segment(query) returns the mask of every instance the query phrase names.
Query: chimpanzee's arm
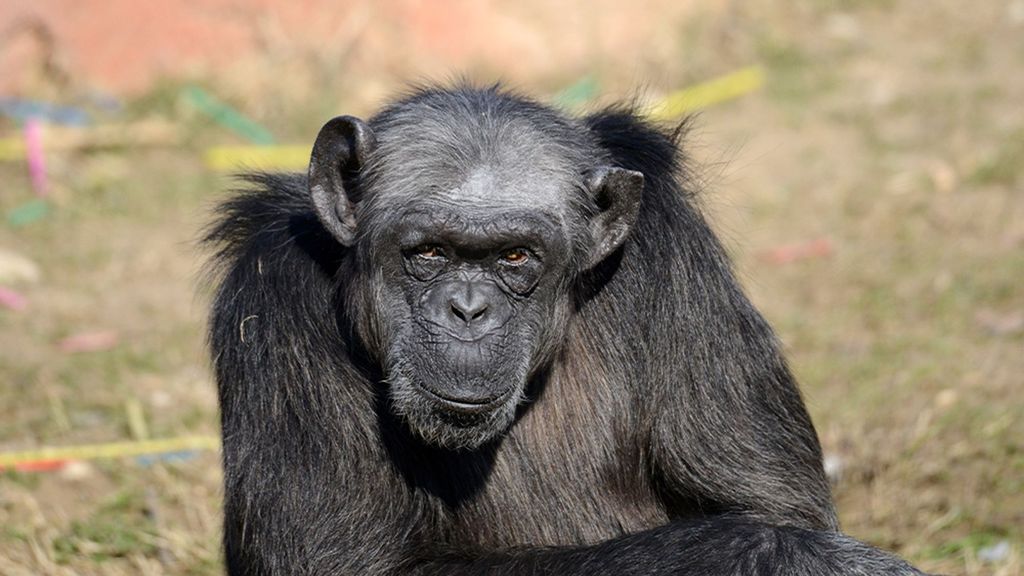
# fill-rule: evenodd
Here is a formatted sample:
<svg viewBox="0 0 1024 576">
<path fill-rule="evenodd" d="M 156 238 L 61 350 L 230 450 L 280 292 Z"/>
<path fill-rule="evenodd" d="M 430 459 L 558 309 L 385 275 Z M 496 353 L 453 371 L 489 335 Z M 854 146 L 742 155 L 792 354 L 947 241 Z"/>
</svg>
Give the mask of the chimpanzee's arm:
<svg viewBox="0 0 1024 576">
<path fill-rule="evenodd" d="M 313 574 L 380 574 L 392 571 L 416 522 L 408 517 L 408 491 L 386 470 L 388 459 L 376 431 L 374 397 L 369 383 L 352 365 L 348 348 L 337 327 L 334 274 L 330 267 L 339 265 L 335 243 L 321 240 L 318 249 L 302 249 L 300 242 L 316 247 L 321 230 L 312 226 L 290 229 L 309 217 L 305 187 L 300 180 L 263 176 L 265 191 L 239 195 L 221 207 L 221 218 L 208 235 L 223 270 L 210 321 L 210 342 L 220 398 L 225 482 L 225 548 L 229 574 L 247 576 Z"/>
<path fill-rule="evenodd" d="M 356 474 L 356 469 L 346 473 L 334 466 L 337 457 L 318 452 L 319 448 L 292 442 L 297 437 L 290 431 L 279 429 L 280 437 L 240 435 L 238 441 L 226 440 L 225 446 L 224 544 L 227 573 L 233 576 L 271 576 L 349 574 L 393 574 L 402 550 L 402 542 L 409 536 L 404 532 L 416 524 L 394 510 L 401 490 L 394 490 L 394 498 L 380 498 L 373 483 L 382 476 L 378 473 Z"/>
<path fill-rule="evenodd" d="M 724 253 L 700 215 L 688 209 L 677 216 L 686 232 L 684 260 L 672 270 L 667 296 L 681 301 L 652 333 L 668 338 L 651 344 L 664 360 L 653 367 L 649 375 L 651 391 L 650 414 L 654 486 L 659 486 L 671 516 L 732 512 L 772 523 L 822 530 L 836 530 L 838 525 L 824 469 L 818 438 L 795 382 L 769 326 L 739 288 Z"/>
<path fill-rule="evenodd" d="M 213 338 L 235 339 L 233 344 L 214 346 L 219 352 L 216 362 L 222 402 L 224 481 L 224 542 L 228 574 L 243 576 L 355 574 L 392 574 L 417 523 L 409 514 L 408 492 L 386 468 L 388 459 L 371 426 L 359 424 L 374 415 L 374 407 L 358 396 L 342 393 L 343 387 L 361 384 L 357 375 L 347 374 L 314 350 L 330 351 L 329 340 L 315 340 L 324 335 L 292 330 L 288 339 L 275 337 L 275 331 L 293 329 L 280 317 L 264 322 L 264 314 L 275 314 L 269 302 L 252 310 L 260 314 L 244 314 L 241 305 L 214 324 L 226 332 Z M 325 386 L 335 387 L 331 394 L 326 393 Z M 319 357 L 316 366 L 307 362 Z"/>
<path fill-rule="evenodd" d="M 754 576 L 783 574 L 789 576 L 909 576 L 923 574 L 898 558 L 837 533 L 788 527 L 778 527 L 743 519 L 722 516 L 682 522 L 619 538 L 590 547 L 524 550 L 472 559 L 453 557 L 429 562 L 410 572 L 420 576 L 501 575 L 628 576 L 688 575 L 699 576 Z"/>
<path fill-rule="evenodd" d="M 645 183 L 638 221 L 617 269 L 591 304 L 601 308 L 594 324 L 615 323 L 606 333 L 617 335 L 618 341 L 601 341 L 599 350 L 624 350 L 632 356 L 622 363 L 638 367 L 637 404 L 644 414 L 655 476 L 652 484 L 660 489 L 671 517 L 732 511 L 774 523 L 835 530 L 837 523 L 816 434 L 771 329 L 742 292 L 726 254 L 692 198 L 686 167 L 673 138 L 629 113 L 592 115 L 588 123 L 618 165 L 644 173 Z"/>
</svg>

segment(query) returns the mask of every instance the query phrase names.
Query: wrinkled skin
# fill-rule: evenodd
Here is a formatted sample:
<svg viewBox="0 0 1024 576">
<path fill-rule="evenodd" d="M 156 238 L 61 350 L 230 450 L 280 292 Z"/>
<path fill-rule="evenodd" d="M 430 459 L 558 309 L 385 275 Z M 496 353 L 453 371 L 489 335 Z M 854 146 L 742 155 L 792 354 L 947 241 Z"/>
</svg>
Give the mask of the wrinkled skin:
<svg viewBox="0 0 1024 576">
<path fill-rule="evenodd" d="M 564 234 L 553 218 L 527 213 L 517 218 L 503 210 L 497 218 L 485 214 L 468 218 L 451 204 L 439 203 L 429 216 L 420 210 L 399 218 L 393 236 L 383 242 L 396 247 L 379 266 L 390 273 L 379 276 L 382 284 L 377 290 L 392 311 L 386 365 L 387 378 L 396 411 L 407 418 L 411 428 L 425 440 L 452 447 L 472 447 L 492 439 L 509 427 L 528 381 L 541 364 L 543 352 L 553 347 L 561 334 L 544 330 L 545 319 L 565 317 L 569 301 L 561 286 L 567 274 Z"/>
<path fill-rule="evenodd" d="M 310 172 L 312 195 L 327 198 L 318 205 L 351 209 L 351 214 L 340 216 L 335 209 L 320 210 L 319 217 L 343 244 L 365 229 L 370 250 L 360 251 L 362 267 L 372 279 L 350 298 L 364 314 L 356 329 L 379 352 L 394 411 L 426 442 L 449 448 L 474 448 L 496 438 L 511 425 L 530 379 L 547 364 L 563 342 L 573 294 L 569 288 L 586 266 L 596 264 L 621 245 L 635 220 L 643 184 L 642 174 L 602 164 L 602 155 L 595 150 L 588 161 L 552 157 L 540 133 L 528 149 L 516 141 L 496 142 L 472 155 L 458 155 L 442 160 L 435 149 L 431 164 L 416 163 L 420 151 L 408 145 L 408 137 L 395 144 L 358 119 L 341 116 L 326 125 L 318 137 Z M 359 203 L 347 189 L 368 165 L 386 177 L 364 178 Z M 342 142 L 352 151 L 339 166 L 335 157 Z"/>
<path fill-rule="evenodd" d="M 531 173 L 516 179 L 511 186 L 501 187 L 489 167 L 483 167 L 435 196 L 390 216 L 390 224 L 372 244 L 391 248 L 371 255 L 368 269 L 380 270 L 368 290 L 380 298 L 368 309 L 379 318 L 372 324 L 385 326 L 385 369 L 395 412 L 406 418 L 413 431 L 429 442 L 452 448 L 473 447 L 494 439 L 511 424 L 530 378 L 548 362 L 563 340 L 572 294 L 566 287 L 574 280 L 570 248 L 587 240 L 569 238 L 575 232 L 564 224 L 572 207 L 554 202 L 537 208 L 523 209 L 520 198 L 543 194 L 528 189 Z M 557 188 L 571 188 L 575 183 L 544 183 L 555 188 L 554 198 L 568 196 Z M 472 204 L 487 201 L 483 209 Z"/>
</svg>

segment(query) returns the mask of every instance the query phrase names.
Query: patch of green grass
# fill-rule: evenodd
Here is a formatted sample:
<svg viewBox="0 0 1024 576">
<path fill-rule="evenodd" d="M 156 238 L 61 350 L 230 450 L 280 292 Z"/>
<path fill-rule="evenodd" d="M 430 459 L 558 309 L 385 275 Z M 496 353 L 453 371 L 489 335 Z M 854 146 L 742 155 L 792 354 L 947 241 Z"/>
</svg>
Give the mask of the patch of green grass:
<svg viewBox="0 0 1024 576">
<path fill-rule="evenodd" d="M 27 542 L 29 535 L 25 530 L 15 526 L 5 526 L 0 534 L 3 539 L 16 541 L 19 542 Z"/>
<path fill-rule="evenodd" d="M 223 574 L 223 564 L 222 560 L 219 556 L 209 556 L 198 558 L 187 565 L 182 567 L 183 574 L 187 576 L 206 576 L 216 574 Z"/>
<path fill-rule="evenodd" d="M 68 529 L 53 541 L 57 563 L 66 564 L 74 557 L 84 555 L 97 562 L 137 554 L 150 555 L 156 552 L 155 540 L 156 531 L 151 519 L 147 516 L 142 497 L 138 492 L 124 491 L 103 503 L 89 518 L 83 521 L 74 521 Z"/>
<path fill-rule="evenodd" d="M 967 551 L 975 553 L 979 550 L 1007 539 L 1007 534 L 1002 529 L 991 528 L 976 531 L 962 538 L 943 543 L 939 545 L 923 549 L 922 556 L 931 559 L 937 559 L 962 556 Z"/>
<path fill-rule="evenodd" d="M 40 483 L 40 478 L 38 474 L 30 472 L 29 473 L 21 472 L 11 469 L 5 469 L 0 472 L 0 479 L 14 483 L 30 490 L 38 487 Z"/>
<path fill-rule="evenodd" d="M 1011 186 L 1024 179 L 1024 130 L 1020 130 L 1003 140 L 995 151 L 981 161 L 967 177 L 967 184 L 984 186 L 989 185 L 996 185 Z"/>
<path fill-rule="evenodd" d="M 141 372 L 159 372 L 166 368 L 158 350 L 134 346 L 124 341 L 113 348 L 72 355 L 63 362 L 58 372 L 58 377 L 72 388 L 80 388 L 79 382 L 103 382 L 105 386 L 116 385 L 124 381 L 126 375 Z"/>
</svg>

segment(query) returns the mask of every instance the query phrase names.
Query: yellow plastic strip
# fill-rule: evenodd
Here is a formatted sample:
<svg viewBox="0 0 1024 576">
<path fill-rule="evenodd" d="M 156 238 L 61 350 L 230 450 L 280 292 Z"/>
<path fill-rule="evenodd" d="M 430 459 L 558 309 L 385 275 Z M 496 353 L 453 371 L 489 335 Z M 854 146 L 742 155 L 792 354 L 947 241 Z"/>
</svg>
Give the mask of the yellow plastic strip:
<svg viewBox="0 0 1024 576">
<path fill-rule="evenodd" d="M 25 146 L 23 140 L 19 138 L 2 138 L 0 141 L 0 161 L 10 161 L 19 160 L 25 157 Z"/>
<path fill-rule="evenodd" d="M 730 100 L 760 89 L 764 83 L 764 70 L 757 66 L 751 66 L 691 87 L 671 93 L 651 107 L 648 114 L 652 119 L 659 120 L 673 119 L 698 109 L 705 108 L 724 101 Z"/>
<path fill-rule="evenodd" d="M 32 450 L 0 453 L 0 468 L 13 467 L 24 464 L 42 461 L 87 460 L 127 457 L 195 450 L 219 450 L 221 441 L 215 436 L 191 436 L 165 439 L 63 447 L 49 447 Z"/>
<path fill-rule="evenodd" d="M 311 146 L 303 146 L 229 146 L 213 147 L 206 150 L 205 157 L 205 163 L 208 168 L 219 171 L 227 171 L 243 169 L 282 170 L 305 170 L 309 162 L 311 151 Z"/>
</svg>

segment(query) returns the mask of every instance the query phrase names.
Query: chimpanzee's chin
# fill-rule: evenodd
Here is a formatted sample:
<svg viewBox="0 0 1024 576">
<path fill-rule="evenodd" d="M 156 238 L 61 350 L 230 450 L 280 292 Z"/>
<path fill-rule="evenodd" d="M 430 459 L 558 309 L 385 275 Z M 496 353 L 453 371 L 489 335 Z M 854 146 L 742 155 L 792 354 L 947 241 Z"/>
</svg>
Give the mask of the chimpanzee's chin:
<svg viewBox="0 0 1024 576">
<path fill-rule="evenodd" d="M 454 450 L 474 450 L 501 437 L 511 424 L 514 416 L 514 407 L 507 403 L 485 412 L 471 413 L 452 411 L 434 407 L 425 413 L 408 414 L 407 419 L 412 431 L 427 444 Z"/>
<path fill-rule="evenodd" d="M 399 376 L 391 379 L 391 390 L 392 404 L 395 412 L 405 420 L 412 432 L 426 444 L 454 450 L 472 450 L 497 439 L 507 431 L 515 417 L 516 406 L 521 395 L 521 386 L 511 385 L 495 398 L 477 402 L 463 402 L 451 400 L 408 378 Z"/>
</svg>

